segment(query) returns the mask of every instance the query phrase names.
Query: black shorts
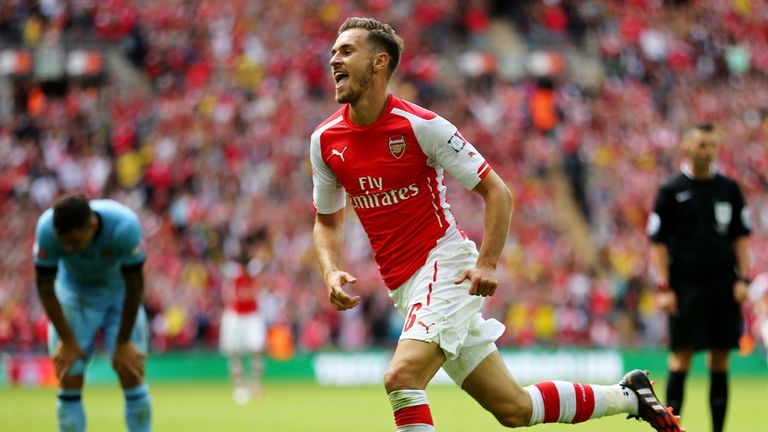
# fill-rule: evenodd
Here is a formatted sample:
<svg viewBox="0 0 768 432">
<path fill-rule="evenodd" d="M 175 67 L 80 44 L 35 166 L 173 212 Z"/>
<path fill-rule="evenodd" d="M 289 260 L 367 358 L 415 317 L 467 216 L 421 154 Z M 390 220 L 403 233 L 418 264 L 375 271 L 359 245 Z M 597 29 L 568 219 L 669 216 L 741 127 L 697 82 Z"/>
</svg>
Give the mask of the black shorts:
<svg viewBox="0 0 768 432">
<path fill-rule="evenodd" d="M 670 316 L 669 323 L 670 349 L 692 349 L 696 351 L 708 349 L 726 349 L 737 348 L 743 331 L 743 322 L 740 305 L 735 302 L 733 295 L 733 280 L 721 280 L 703 281 L 672 281 L 671 288 L 675 291 L 677 298 L 678 313 Z"/>
</svg>

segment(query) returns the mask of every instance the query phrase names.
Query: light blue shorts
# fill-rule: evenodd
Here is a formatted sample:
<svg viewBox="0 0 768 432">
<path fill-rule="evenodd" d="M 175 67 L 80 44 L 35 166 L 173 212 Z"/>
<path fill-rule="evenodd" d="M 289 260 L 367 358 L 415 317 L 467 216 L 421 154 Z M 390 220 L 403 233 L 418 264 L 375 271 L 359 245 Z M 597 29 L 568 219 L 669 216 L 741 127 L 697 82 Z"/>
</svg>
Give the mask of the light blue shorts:
<svg viewBox="0 0 768 432">
<path fill-rule="evenodd" d="M 86 364 L 92 355 L 99 330 L 101 330 L 103 343 L 111 356 L 114 351 L 121 323 L 122 309 L 113 305 L 98 308 L 61 304 L 63 314 L 79 346 L 86 354 L 87 358 L 76 361 L 70 368 L 67 375 L 72 376 L 83 375 Z M 131 336 L 131 342 L 143 353 L 147 353 L 149 336 L 147 320 L 144 309 L 140 306 Z M 53 356 L 60 339 L 53 325 L 48 323 L 48 353 Z"/>
</svg>

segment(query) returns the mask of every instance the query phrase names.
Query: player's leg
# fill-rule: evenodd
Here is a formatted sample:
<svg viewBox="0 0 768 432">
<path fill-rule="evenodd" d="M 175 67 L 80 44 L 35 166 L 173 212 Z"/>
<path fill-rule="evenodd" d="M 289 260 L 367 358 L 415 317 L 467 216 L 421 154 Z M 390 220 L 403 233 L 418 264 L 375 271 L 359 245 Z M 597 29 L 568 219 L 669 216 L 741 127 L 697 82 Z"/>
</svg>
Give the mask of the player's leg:
<svg viewBox="0 0 768 432">
<path fill-rule="evenodd" d="M 710 386 L 709 399 L 711 411 L 712 425 L 713 432 L 722 432 L 726 414 L 728 398 L 728 385 L 729 351 L 726 349 L 713 349 L 708 352 L 707 361 L 710 372 Z"/>
<path fill-rule="evenodd" d="M 682 409 L 684 398 L 684 390 L 685 382 L 691 363 L 694 351 L 690 349 L 677 348 L 670 351 L 668 358 L 668 366 L 669 372 L 666 390 L 666 402 L 668 406 L 672 408 L 674 413 L 680 415 Z"/>
<path fill-rule="evenodd" d="M 574 383 L 563 381 L 547 381 L 523 388 L 517 382 L 510 373 L 498 352 L 494 350 L 463 381 L 462 388 L 494 415 L 501 424 L 508 427 L 516 427 L 555 422 L 568 423 L 578 423 L 595 418 L 622 413 L 638 415 L 638 399 L 634 392 L 618 384 L 612 385 L 595 385 Z"/>
<path fill-rule="evenodd" d="M 86 418 L 82 398 L 82 392 L 85 368 L 88 358 L 78 360 L 72 365 L 66 375 L 60 380 L 57 395 L 57 402 L 56 407 L 59 432 L 83 432 L 86 428 Z M 62 304 L 62 310 L 65 318 L 78 344 L 89 358 L 92 353 L 94 340 L 101 320 L 101 311 L 85 309 L 79 306 L 73 306 Z M 60 341 L 59 337 L 53 325 L 49 323 L 48 328 L 48 346 L 49 354 L 53 356 Z"/>
<path fill-rule="evenodd" d="M 57 392 L 57 412 L 58 430 L 61 432 L 81 432 L 85 431 L 86 425 L 86 420 L 84 408 L 82 401 L 82 390 L 84 379 L 83 374 L 74 376 L 65 376 L 59 383 L 59 388 Z"/>
<path fill-rule="evenodd" d="M 234 388 L 233 391 L 233 398 L 236 403 L 242 405 L 248 403 L 250 399 L 250 393 L 246 385 L 243 362 L 243 355 L 236 353 L 230 353 L 228 357 L 228 366 L 230 377 L 233 383 Z"/>
<path fill-rule="evenodd" d="M 397 432 L 429 432 L 434 431 L 433 423 L 425 390 L 427 385 L 437 372 L 445 360 L 444 353 L 437 344 L 419 340 L 403 339 L 398 344 L 392 359 L 384 376 L 384 383 L 394 414 Z"/>
<path fill-rule="evenodd" d="M 257 399 L 261 397 L 262 390 L 263 362 L 263 357 L 261 352 L 252 352 L 250 355 L 250 375 L 251 379 L 249 384 L 251 395 Z"/>
<path fill-rule="evenodd" d="M 249 353 L 250 361 L 250 380 L 249 387 L 252 395 L 257 398 L 261 397 L 262 388 L 261 384 L 263 373 L 263 357 L 262 352 L 264 351 L 266 343 L 266 324 L 260 313 L 254 313 L 249 316 L 248 332 L 246 335 L 247 349 Z"/>
<path fill-rule="evenodd" d="M 143 375 L 139 376 L 120 370 L 118 377 L 124 393 L 125 405 L 125 421 L 129 432 L 149 432 L 151 428 L 151 400 L 149 390 Z M 121 320 L 121 310 L 112 308 L 105 318 L 103 328 L 104 340 L 111 355 L 114 351 Z M 131 336 L 131 341 L 138 350 L 146 354 L 148 350 L 148 342 L 149 332 L 147 320 L 144 309 L 140 307 Z"/>
<path fill-rule="evenodd" d="M 235 311 L 227 309 L 222 315 L 221 322 L 219 346 L 220 352 L 226 356 L 230 378 L 233 384 L 233 400 L 238 404 L 246 404 L 250 399 L 250 393 L 246 385 L 243 361 L 243 357 L 246 351 L 246 342 L 244 338 L 246 334 L 244 326 L 246 324 Z"/>
</svg>

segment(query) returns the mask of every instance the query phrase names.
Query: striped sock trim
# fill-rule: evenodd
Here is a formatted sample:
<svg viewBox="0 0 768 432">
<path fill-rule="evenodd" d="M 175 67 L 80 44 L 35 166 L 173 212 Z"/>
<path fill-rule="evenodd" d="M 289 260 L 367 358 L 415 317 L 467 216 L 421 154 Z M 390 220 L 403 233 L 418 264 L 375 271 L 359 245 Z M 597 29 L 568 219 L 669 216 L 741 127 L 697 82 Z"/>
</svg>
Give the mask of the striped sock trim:
<svg viewBox="0 0 768 432">
<path fill-rule="evenodd" d="M 569 423 L 574 424 L 583 422 L 592 418 L 596 411 L 603 411 L 602 406 L 598 405 L 598 401 L 602 405 L 603 397 L 600 389 L 588 384 L 574 383 L 563 381 L 545 381 L 526 388 L 532 400 L 532 414 L 529 425 L 541 423 Z"/>
<path fill-rule="evenodd" d="M 430 409 L 427 404 L 402 408 L 394 413 L 396 426 L 399 428 L 411 425 L 419 424 L 432 426 L 433 422 Z"/>
<path fill-rule="evenodd" d="M 403 408 L 411 406 L 426 404 L 428 405 L 428 401 L 426 393 L 424 390 L 416 390 L 407 389 L 403 390 L 397 390 L 390 393 L 388 395 L 393 411 L 397 411 Z"/>
<path fill-rule="evenodd" d="M 534 386 L 528 386 L 523 388 L 528 392 L 532 402 L 532 413 L 531 418 L 528 425 L 531 426 L 542 423 L 544 418 L 544 403 L 542 395 L 538 387 Z"/>
<path fill-rule="evenodd" d="M 81 401 L 82 395 L 82 390 L 58 390 L 57 395 L 58 399 L 63 402 L 77 402 Z"/>
<path fill-rule="evenodd" d="M 135 401 L 140 400 L 148 396 L 148 388 L 147 384 L 142 384 L 142 385 L 132 388 L 124 390 L 124 396 L 127 401 Z"/>
<path fill-rule="evenodd" d="M 397 390 L 388 394 L 398 429 L 412 425 L 420 424 L 432 426 L 433 422 L 425 390 L 409 390 Z"/>
</svg>

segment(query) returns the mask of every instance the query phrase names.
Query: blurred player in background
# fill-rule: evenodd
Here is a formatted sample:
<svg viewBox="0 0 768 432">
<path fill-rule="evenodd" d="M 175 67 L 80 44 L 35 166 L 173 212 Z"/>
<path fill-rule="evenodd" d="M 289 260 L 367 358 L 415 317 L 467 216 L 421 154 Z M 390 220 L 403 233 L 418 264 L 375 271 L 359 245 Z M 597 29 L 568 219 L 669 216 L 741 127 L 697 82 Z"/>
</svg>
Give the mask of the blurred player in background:
<svg viewBox="0 0 768 432">
<path fill-rule="evenodd" d="M 669 314 L 670 355 L 667 403 L 679 414 L 683 404 L 684 385 L 694 352 L 708 349 L 707 361 L 710 372 L 710 403 L 713 432 L 722 431 L 725 418 L 728 396 L 727 374 L 729 366 L 729 350 L 738 347 L 743 325 L 741 303 L 746 299 L 750 280 L 750 266 L 748 250 L 750 227 L 748 210 L 737 183 L 719 173 L 714 165 L 719 147 L 719 137 L 712 124 L 702 124 L 692 128 L 683 135 L 682 144 L 686 159 L 680 173 L 661 186 L 656 198 L 653 212 L 648 219 L 648 233 L 653 243 L 651 248 L 652 262 L 658 281 L 660 307 Z"/>
<path fill-rule="evenodd" d="M 335 98 L 343 107 L 322 123 L 311 136 L 311 155 L 316 213 L 314 232 L 315 248 L 331 303 L 340 311 L 358 306 L 361 297 L 348 294 L 342 287 L 357 280 L 342 269 L 344 210 L 348 198 L 369 237 L 379 269 L 396 308 L 406 318 L 400 339 L 384 379 L 398 431 L 434 431 L 425 388 L 440 367 L 505 426 L 514 427 L 550 422 L 576 423 L 607 415 L 626 413 L 644 418 L 660 431 L 679 431 L 678 421 L 658 402 L 646 374 L 638 370 L 628 373 L 619 385 L 586 385 L 553 380 L 523 388 L 512 378 L 494 344 L 505 328 L 495 319 L 485 320 L 480 313 L 483 297 L 493 295 L 499 284 L 496 267 L 508 234 L 512 202 L 510 190 L 475 148 L 449 122 L 434 113 L 398 98 L 387 91 L 388 82 L 399 62 L 404 43 L 390 26 L 370 18 L 350 18 L 343 23 L 331 52 L 330 63 L 335 84 Z M 445 172 L 484 199 L 484 236 L 479 252 L 456 223 L 446 201 Z"/>
<path fill-rule="evenodd" d="M 125 395 L 125 421 L 130 432 L 145 432 L 151 430 L 151 408 L 148 388 L 144 381 L 145 360 L 148 340 L 147 320 L 142 305 L 144 289 L 142 235 L 138 216 L 130 208 L 111 200 L 89 200 L 73 194 L 60 200 L 42 214 L 37 223 L 34 248 L 37 291 L 50 322 L 48 336 L 49 351 L 53 358 L 59 382 L 57 409 L 59 431 L 77 432 L 86 430 L 86 419 L 81 397 L 86 363 L 93 353 L 96 336 L 101 331 L 103 341 L 112 356 L 112 365 L 117 374 Z"/>
<path fill-rule="evenodd" d="M 224 273 L 227 278 L 224 287 L 225 302 L 226 306 L 221 319 L 220 340 L 220 351 L 228 357 L 230 376 L 234 385 L 233 398 L 237 404 L 246 404 L 252 396 L 257 398 L 261 396 L 261 382 L 263 366 L 262 354 L 265 348 L 266 328 L 264 319 L 259 311 L 258 302 L 258 282 L 249 270 L 247 263 L 231 262 L 227 264 Z M 245 373 L 245 361 L 247 359 L 251 372 L 248 378 Z"/>
</svg>

